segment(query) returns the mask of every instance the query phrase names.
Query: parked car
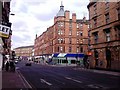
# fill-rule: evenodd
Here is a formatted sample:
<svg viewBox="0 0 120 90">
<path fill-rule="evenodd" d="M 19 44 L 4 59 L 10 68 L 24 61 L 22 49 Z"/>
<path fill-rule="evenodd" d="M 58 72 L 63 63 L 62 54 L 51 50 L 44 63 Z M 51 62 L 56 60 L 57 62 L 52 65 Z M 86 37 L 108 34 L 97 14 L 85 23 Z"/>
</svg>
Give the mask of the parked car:
<svg viewBox="0 0 120 90">
<path fill-rule="evenodd" d="M 15 60 L 15 64 L 19 63 L 18 62 L 18 60 Z"/>
<path fill-rule="evenodd" d="M 27 61 L 25 65 L 27 66 L 31 66 L 32 65 L 31 62 L 28 61 L 28 63 Z"/>
</svg>

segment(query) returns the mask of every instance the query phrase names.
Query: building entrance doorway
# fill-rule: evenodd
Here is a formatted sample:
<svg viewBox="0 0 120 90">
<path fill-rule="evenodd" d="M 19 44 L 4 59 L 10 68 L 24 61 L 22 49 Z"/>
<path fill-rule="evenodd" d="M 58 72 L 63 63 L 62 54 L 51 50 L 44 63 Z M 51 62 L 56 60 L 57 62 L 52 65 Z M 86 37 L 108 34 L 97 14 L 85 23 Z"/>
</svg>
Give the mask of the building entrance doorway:
<svg viewBox="0 0 120 90">
<path fill-rule="evenodd" d="M 106 56 L 107 64 L 107 68 L 111 68 L 111 52 L 107 47 L 106 50 Z"/>
<path fill-rule="evenodd" d="M 99 54 L 97 50 L 94 50 L 95 62 L 95 67 L 99 66 L 98 65 L 98 60 Z"/>
</svg>

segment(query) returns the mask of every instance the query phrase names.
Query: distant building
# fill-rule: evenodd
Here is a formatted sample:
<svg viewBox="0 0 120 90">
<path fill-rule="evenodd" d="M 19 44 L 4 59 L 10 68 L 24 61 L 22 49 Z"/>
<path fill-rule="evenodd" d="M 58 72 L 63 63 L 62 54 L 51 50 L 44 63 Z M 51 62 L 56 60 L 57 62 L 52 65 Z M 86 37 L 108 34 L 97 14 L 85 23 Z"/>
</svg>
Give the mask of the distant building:
<svg viewBox="0 0 120 90">
<path fill-rule="evenodd" d="M 118 2 L 90 2 L 88 6 L 87 6 L 89 11 L 90 27 L 90 40 L 91 46 L 90 46 L 93 54 L 92 55 L 92 61 L 91 59 L 92 65 L 90 66 L 94 67 L 103 68 L 111 69 L 120 70 L 120 1 Z"/>
<path fill-rule="evenodd" d="M 70 56 L 70 54 L 74 56 L 74 58 L 78 57 L 80 57 L 76 55 L 79 54 L 83 54 L 89 52 L 87 51 L 88 47 L 88 21 L 85 17 L 82 19 L 76 19 L 76 15 L 74 12 L 72 15 L 72 19 L 70 19 L 70 11 L 66 10 L 67 11 L 64 11 L 64 7 L 61 3 L 60 9 L 56 16 L 54 18 L 54 24 L 48 28 L 47 29 L 43 34 L 37 37 L 36 35 L 36 37 L 34 46 L 35 52 L 35 56 L 42 56 L 42 55 L 46 57 L 58 57 L 57 59 L 57 63 L 61 63 L 65 62 L 68 53 Z M 72 63 L 72 61 L 69 62 Z M 73 62 L 75 62 L 74 60 Z"/>
<path fill-rule="evenodd" d="M 19 56 L 24 58 L 31 57 L 32 57 L 34 46 L 32 45 L 30 46 L 24 46 L 13 49 L 15 52 L 16 56 Z"/>
</svg>

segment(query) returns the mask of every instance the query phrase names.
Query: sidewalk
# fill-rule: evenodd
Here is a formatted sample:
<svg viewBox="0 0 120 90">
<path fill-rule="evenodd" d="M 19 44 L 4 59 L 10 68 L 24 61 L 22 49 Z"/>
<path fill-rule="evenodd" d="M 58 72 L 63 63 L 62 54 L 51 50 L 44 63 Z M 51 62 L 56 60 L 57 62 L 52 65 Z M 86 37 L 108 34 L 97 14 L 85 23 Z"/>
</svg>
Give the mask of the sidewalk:
<svg viewBox="0 0 120 90">
<path fill-rule="evenodd" d="M 118 76 L 120 77 L 120 72 L 111 71 L 103 70 L 92 69 L 88 69 L 76 67 L 75 66 L 74 70 L 84 70 L 97 73 L 107 74 L 111 75 Z"/>
<path fill-rule="evenodd" d="M 23 80 L 21 76 L 18 72 L 17 70 L 14 72 L 9 72 L 11 71 L 6 72 L 4 69 L 2 72 L 2 90 L 10 90 L 8 89 L 13 90 L 24 90 L 22 89 L 27 90 L 28 90 L 29 87 L 28 86 L 24 80 Z"/>
</svg>

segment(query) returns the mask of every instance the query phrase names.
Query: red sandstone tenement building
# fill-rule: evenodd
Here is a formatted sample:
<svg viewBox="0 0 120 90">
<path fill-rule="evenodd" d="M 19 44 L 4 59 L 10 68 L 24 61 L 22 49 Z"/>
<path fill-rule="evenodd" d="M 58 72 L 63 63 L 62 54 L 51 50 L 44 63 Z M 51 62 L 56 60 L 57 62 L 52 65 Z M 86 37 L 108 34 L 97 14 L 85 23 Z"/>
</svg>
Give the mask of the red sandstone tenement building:
<svg viewBox="0 0 120 90">
<path fill-rule="evenodd" d="M 54 18 L 54 24 L 48 28 L 47 29 L 42 35 L 38 36 L 36 36 L 34 47 L 35 51 L 35 56 L 43 56 L 41 55 L 47 56 L 51 56 L 56 53 L 62 55 L 62 56 L 58 58 L 63 59 L 59 61 L 58 62 L 63 62 L 65 61 L 61 61 L 67 58 L 64 57 L 64 55 L 70 53 L 68 54 L 72 54 L 87 53 L 88 51 L 88 21 L 85 17 L 82 19 L 76 19 L 76 15 L 74 12 L 72 15 L 72 19 L 70 19 L 70 11 L 66 10 L 67 11 L 64 11 L 64 7 L 61 3 L 60 9 L 56 16 Z"/>
<path fill-rule="evenodd" d="M 108 68 L 109 69 L 120 70 L 120 1 L 118 2 L 90 2 L 88 6 L 87 6 L 89 11 L 90 29 L 90 38 L 91 48 L 92 52 L 91 67 Z"/>
</svg>

